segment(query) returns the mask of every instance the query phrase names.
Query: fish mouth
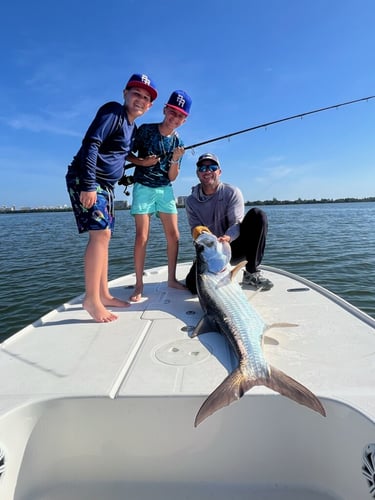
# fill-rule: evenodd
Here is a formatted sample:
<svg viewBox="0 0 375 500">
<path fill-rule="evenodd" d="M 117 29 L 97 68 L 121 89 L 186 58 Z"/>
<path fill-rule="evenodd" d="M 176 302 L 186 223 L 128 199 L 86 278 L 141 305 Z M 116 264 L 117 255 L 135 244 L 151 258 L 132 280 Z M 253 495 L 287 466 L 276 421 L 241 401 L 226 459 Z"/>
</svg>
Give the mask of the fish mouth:
<svg viewBox="0 0 375 500">
<path fill-rule="evenodd" d="M 197 245 L 210 249 L 215 247 L 216 246 L 218 241 L 216 237 L 217 236 L 212 235 L 212 233 L 208 233 L 202 232 L 204 233 L 199 234 L 195 240 L 194 239 L 194 244 Z"/>
<path fill-rule="evenodd" d="M 192 233 L 193 236 L 193 240 L 196 241 L 199 236 L 204 233 L 211 234 L 212 234 L 210 230 L 205 226 L 195 226 Z"/>
</svg>

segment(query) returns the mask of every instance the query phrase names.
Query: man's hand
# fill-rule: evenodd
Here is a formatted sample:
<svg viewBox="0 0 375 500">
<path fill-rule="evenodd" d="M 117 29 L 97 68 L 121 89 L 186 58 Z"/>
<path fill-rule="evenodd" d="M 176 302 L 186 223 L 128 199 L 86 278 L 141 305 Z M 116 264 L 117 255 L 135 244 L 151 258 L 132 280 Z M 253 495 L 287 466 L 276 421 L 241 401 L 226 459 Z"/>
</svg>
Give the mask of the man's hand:
<svg viewBox="0 0 375 500">
<path fill-rule="evenodd" d="M 218 237 L 218 241 L 221 242 L 226 242 L 230 243 L 230 236 L 226 235 L 225 235 Z"/>
</svg>

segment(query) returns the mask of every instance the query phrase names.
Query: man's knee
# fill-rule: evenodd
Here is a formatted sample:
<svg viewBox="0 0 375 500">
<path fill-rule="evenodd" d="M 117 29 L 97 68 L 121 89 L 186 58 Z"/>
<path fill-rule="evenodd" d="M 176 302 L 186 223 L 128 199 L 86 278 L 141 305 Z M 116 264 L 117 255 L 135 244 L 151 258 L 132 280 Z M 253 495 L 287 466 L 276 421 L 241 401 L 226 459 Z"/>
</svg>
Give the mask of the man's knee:
<svg viewBox="0 0 375 500">
<path fill-rule="evenodd" d="M 245 217 L 259 218 L 265 220 L 267 220 L 267 216 L 265 212 L 261 209 L 256 207 L 252 207 L 247 213 Z"/>
</svg>

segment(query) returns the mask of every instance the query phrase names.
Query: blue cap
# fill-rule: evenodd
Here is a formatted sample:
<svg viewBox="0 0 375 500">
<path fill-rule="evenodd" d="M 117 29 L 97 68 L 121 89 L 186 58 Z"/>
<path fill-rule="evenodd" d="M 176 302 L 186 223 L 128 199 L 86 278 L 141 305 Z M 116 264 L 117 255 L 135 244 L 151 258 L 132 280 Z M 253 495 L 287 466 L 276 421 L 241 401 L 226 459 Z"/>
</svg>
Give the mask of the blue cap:
<svg viewBox="0 0 375 500">
<path fill-rule="evenodd" d="M 177 110 L 187 116 L 189 114 L 192 102 L 191 98 L 185 91 L 181 90 L 175 90 L 171 95 L 166 105 L 167 106 Z"/>
<path fill-rule="evenodd" d="M 130 78 L 126 85 L 126 88 L 137 87 L 142 88 L 150 93 L 151 101 L 155 100 L 158 94 L 155 84 L 149 76 L 145 74 L 133 74 Z"/>
</svg>

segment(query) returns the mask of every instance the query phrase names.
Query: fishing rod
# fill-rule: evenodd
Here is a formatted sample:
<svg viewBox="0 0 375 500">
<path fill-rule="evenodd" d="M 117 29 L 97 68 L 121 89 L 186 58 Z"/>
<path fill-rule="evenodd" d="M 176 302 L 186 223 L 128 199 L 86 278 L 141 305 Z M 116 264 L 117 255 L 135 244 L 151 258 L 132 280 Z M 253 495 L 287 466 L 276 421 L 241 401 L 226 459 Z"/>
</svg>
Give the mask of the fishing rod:
<svg viewBox="0 0 375 500">
<path fill-rule="evenodd" d="M 371 99 L 375 98 L 375 96 L 370 96 L 362 98 L 353 100 L 329 106 L 305 112 L 283 118 L 261 124 L 255 126 L 214 138 L 198 143 L 185 147 L 183 148 L 186 150 L 193 149 L 200 146 L 221 140 L 258 129 L 263 128 L 279 123 L 291 120 L 298 118 L 302 118 L 305 116 L 321 112 L 328 110 L 345 106 L 363 101 L 367 101 Z"/>
<path fill-rule="evenodd" d="M 248 132 L 267 127 L 276 124 L 292 120 L 297 118 L 301 119 L 306 116 L 341 107 L 364 101 L 368 101 L 371 99 L 375 98 L 373 94 L 372 96 L 365 97 L 328 106 L 286 117 L 254 126 L 245 129 L 220 136 L 184 147 L 185 150 L 193 149 L 200 146 L 228 138 Z M 133 184 L 133 176 L 124 175 L 119 181 L 118 184 L 124 186 L 126 195 L 130 194 L 127 188 L 129 185 Z M 136 167 L 133 163 L 125 164 L 124 170 Z M 161 155 L 158 155 L 161 159 L 171 153 L 166 153 Z"/>
</svg>

